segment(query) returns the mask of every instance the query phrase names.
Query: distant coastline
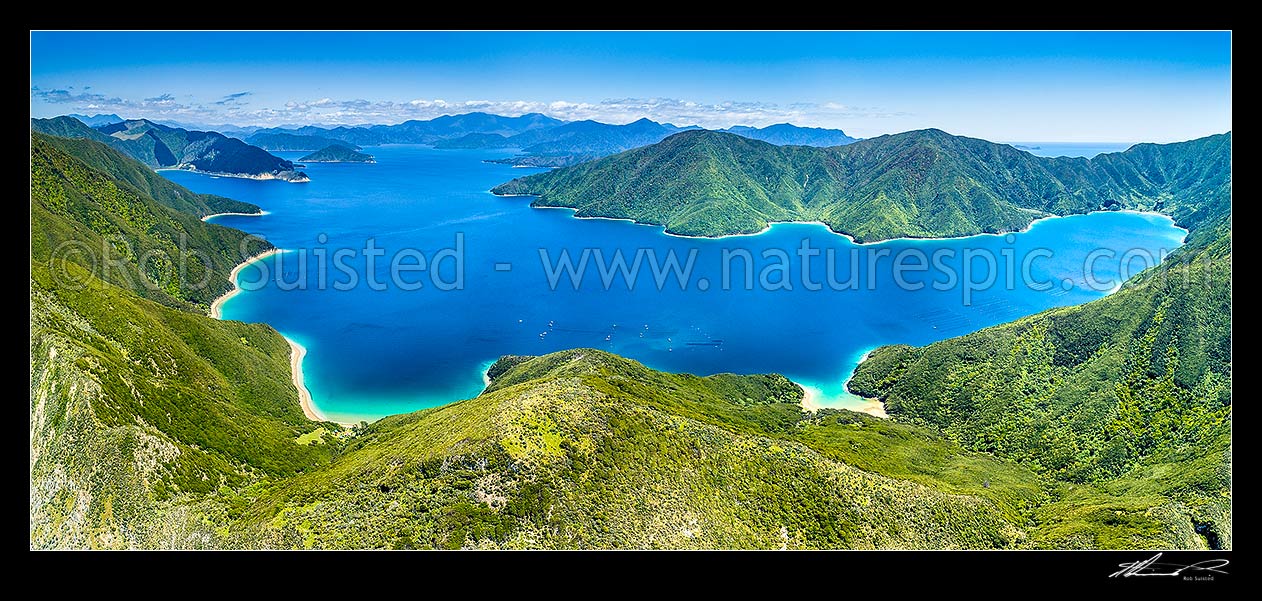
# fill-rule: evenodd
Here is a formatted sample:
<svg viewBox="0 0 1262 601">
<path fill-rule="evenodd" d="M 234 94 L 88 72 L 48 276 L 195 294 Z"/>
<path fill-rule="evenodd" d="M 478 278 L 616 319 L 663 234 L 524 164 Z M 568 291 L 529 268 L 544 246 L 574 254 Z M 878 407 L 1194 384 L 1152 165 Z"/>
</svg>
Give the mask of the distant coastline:
<svg viewBox="0 0 1262 601">
<path fill-rule="evenodd" d="M 910 241 L 929 242 L 962 240 L 971 238 L 1003 236 L 1028 232 L 1038 223 L 1053 219 L 1077 217 L 1101 213 L 1125 213 L 1160 217 L 1168 220 L 1177 227 L 1187 232 L 1187 228 L 1178 225 L 1171 216 L 1163 213 L 1130 209 L 1099 210 L 1061 215 L 1047 214 L 1036 218 L 1020 229 L 1008 230 L 1000 232 L 987 232 L 957 236 L 927 237 L 903 236 L 865 242 L 859 242 L 851 235 L 833 230 L 828 224 L 818 221 L 769 221 L 767 226 L 755 232 L 747 232 L 709 236 L 686 235 L 667 231 L 664 225 L 638 221 L 631 218 L 596 216 L 579 216 L 577 208 L 560 206 L 532 206 L 531 209 L 550 209 L 571 211 L 573 219 L 591 220 L 624 221 L 639 226 L 660 228 L 663 235 L 683 239 L 716 240 L 764 235 L 778 225 L 816 225 L 824 227 L 829 233 L 846 239 L 853 244 L 861 246 L 873 246 L 893 242 L 906 242 Z M 539 196 L 535 194 L 499 194 L 490 192 L 497 197 L 508 197 Z"/>
<path fill-rule="evenodd" d="M 260 211 L 255 213 L 235 212 L 225 212 L 209 214 L 202 217 L 201 221 L 205 222 L 213 218 L 223 216 L 247 216 L 256 217 L 271 214 L 267 211 Z"/>
<path fill-rule="evenodd" d="M 178 171 L 194 173 L 218 177 L 223 177 L 258 180 L 275 180 L 284 181 L 288 183 L 306 183 L 310 181 L 309 177 L 304 174 L 293 172 L 255 174 L 218 172 L 204 171 L 190 168 L 166 167 L 154 168 L 154 172 L 171 171 Z M 283 175 L 287 173 L 295 175 Z"/>
</svg>

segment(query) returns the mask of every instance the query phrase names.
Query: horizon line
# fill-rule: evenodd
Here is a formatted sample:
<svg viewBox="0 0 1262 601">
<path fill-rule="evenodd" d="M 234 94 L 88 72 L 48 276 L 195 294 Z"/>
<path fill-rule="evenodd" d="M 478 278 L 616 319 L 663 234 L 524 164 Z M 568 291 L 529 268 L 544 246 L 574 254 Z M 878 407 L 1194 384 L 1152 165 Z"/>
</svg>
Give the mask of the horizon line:
<svg viewBox="0 0 1262 601">
<path fill-rule="evenodd" d="M 225 123 L 216 124 L 185 122 L 174 119 L 142 117 L 124 117 L 115 112 L 105 113 L 64 113 L 50 117 L 37 117 L 32 115 L 30 119 L 49 119 L 79 115 L 87 117 L 113 116 L 126 121 L 145 120 L 159 124 L 174 124 L 181 129 L 198 128 L 189 131 L 207 131 L 223 133 L 217 129 L 226 126 L 241 129 L 254 128 L 260 130 L 296 130 L 304 127 L 365 129 L 375 127 L 392 127 L 411 122 L 427 122 L 446 117 L 456 117 L 477 114 L 509 118 L 517 118 L 536 115 L 554 119 L 562 124 L 589 122 L 606 125 L 623 126 L 642 121 L 671 126 L 685 130 L 689 128 L 724 133 L 729 129 L 740 127 L 748 127 L 760 130 L 780 125 L 786 125 L 798 128 L 840 132 L 848 136 L 843 129 L 830 127 L 799 125 L 790 121 L 784 121 L 762 126 L 756 126 L 738 123 L 715 129 L 694 124 L 680 125 L 664 121 L 656 121 L 651 117 L 645 116 L 623 123 L 606 122 L 593 119 L 565 120 L 536 111 L 513 114 L 496 113 L 484 111 L 471 111 L 462 113 L 445 113 L 429 119 L 408 119 L 394 123 L 335 123 L 313 122 L 303 124 L 295 123 L 268 125 Z M 1092 140 L 1048 139 L 1042 140 L 992 139 L 964 134 L 958 134 L 936 127 L 920 128 L 887 132 L 867 138 L 851 136 L 857 141 L 918 131 L 939 130 L 953 136 L 972 138 L 1010 145 L 1017 144 L 1046 143 L 1094 145 L 1141 144 L 1164 144 L 1184 142 L 1217 135 L 1229 134 L 1232 130 L 1209 133 L 1191 138 L 1159 142 L 1151 140 Z"/>
</svg>

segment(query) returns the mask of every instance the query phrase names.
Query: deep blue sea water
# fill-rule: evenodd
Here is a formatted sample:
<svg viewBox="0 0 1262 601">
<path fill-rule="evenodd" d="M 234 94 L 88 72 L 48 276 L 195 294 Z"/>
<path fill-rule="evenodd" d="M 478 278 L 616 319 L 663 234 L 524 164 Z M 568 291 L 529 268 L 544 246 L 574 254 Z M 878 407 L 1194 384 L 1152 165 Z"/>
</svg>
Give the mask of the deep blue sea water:
<svg viewBox="0 0 1262 601">
<path fill-rule="evenodd" d="M 780 372 L 816 390 L 826 405 L 860 407 L 864 402 L 846 393 L 843 384 L 865 351 L 889 343 L 926 344 L 1051 308 L 1099 299 L 1115 286 L 1121 255 L 1131 248 L 1155 256 L 1180 244 L 1185 232 L 1163 217 L 1132 213 L 1103 213 L 1039 221 L 1024 233 L 945 240 L 901 240 L 860 247 L 816 224 L 781 224 L 759 235 L 700 240 L 667 236 L 658 228 L 621 221 L 574 219 L 570 211 L 530 209 L 529 198 L 491 196 L 488 189 L 511 178 L 538 171 L 481 162 L 511 152 L 438 150 L 417 146 L 371 147 L 378 164 L 310 164 L 308 184 L 245 180 L 167 171 L 163 175 L 192 189 L 256 203 L 270 213 L 260 217 L 220 216 L 212 221 L 264 236 L 282 249 L 300 249 L 262 261 L 269 274 L 263 287 L 237 295 L 224 304 L 224 318 L 268 323 L 308 348 L 303 371 L 317 407 L 330 420 L 356 421 L 438 405 L 479 394 L 486 365 L 502 354 L 540 354 L 573 347 L 595 347 L 631 357 L 659 369 L 700 374 Z M 660 258 L 673 250 L 682 263 L 695 251 L 694 266 L 685 291 L 672 278 L 658 291 L 646 258 L 633 291 L 619 278 L 607 291 L 593 266 L 576 292 L 566 277 L 553 291 L 539 255 L 542 248 L 553 261 L 565 249 L 577 263 L 584 249 L 600 249 L 606 260 L 619 249 L 629 261 L 642 248 Z M 404 290 L 390 282 L 390 258 L 402 249 L 413 249 L 431 261 L 439 250 L 455 247 L 458 233 L 463 236 L 463 290 L 440 290 L 426 272 L 402 274 L 403 284 L 422 282 L 420 290 Z M 940 291 L 928 284 L 948 281 L 944 270 L 902 272 L 911 290 L 896 285 L 890 262 L 904 251 L 955 251 L 940 261 L 962 278 L 963 253 L 995 256 L 997 268 L 991 272 L 983 255 L 970 259 L 972 282 L 994 272 L 998 285 L 971 293 L 966 305 L 962 282 Z M 744 260 L 732 259 L 728 291 L 723 289 L 723 253 L 749 252 L 754 266 L 752 289 L 745 289 Z M 851 251 L 857 252 L 857 289 L 832 290 L 825 279 L 827 250 L 832 249 L 834 281 L 851 280 Z M 1022 260 L 1038 248 L 1052 253 L 1031 261 L 1031 280 L 1052 282 L 1050 290 L 1032 290 L 1019 275 Z M 364 248 L 369 238 L 386 256 L 376 259 L 374 273 L 387 289 L 370 289 Z M 348 279 L 331 260 L 339 250 L 356 254 L 342 262 L 361 279 L 350 291 L 331 287 Z M 780 279 L 778 249 L 787 255 L 793 290 L 772 289 Z M 1098 248 L 1115 255 L 1094 261 L 1093 282 L 1087 280 L 1083 261 Z M 443 283 L 456 279 L 455 258 L 438 262 Z M 811 277 L 802 277 L 802 240 L 821 253 L 807 258 Z M 244 287 L 260 279 L 261 268 L 244 268 L 238 278 Z M 1016 275 L 1012 290 L 1006 286 L 1007 273 Z M 277 153 L 293 160 L 302 153 Z M 319 286 L 321 262 L 326 286 Z"/>
</svg>

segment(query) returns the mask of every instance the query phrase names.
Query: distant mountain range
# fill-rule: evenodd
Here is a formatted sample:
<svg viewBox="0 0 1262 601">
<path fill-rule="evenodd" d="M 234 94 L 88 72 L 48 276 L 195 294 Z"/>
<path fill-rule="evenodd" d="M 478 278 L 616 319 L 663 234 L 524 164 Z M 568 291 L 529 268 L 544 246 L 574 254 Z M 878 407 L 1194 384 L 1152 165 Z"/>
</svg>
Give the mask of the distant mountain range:
<svg viewBox="0 0 1262 601">
<path fill-rule="evenodd" d="M 91 116 L 79 114 L 71 114 L 66 116 L 77 119 L 90 127 L 95 127 L 123 122 L 124 119 L 115 114 L 99 114 Z"/>
<path fill-rule="evenodd" d="M 320 150 L 313 152 L 298 159 L 301 163 L 376 163 L 372 155 L 356 151 L 339 143 L 334 143 Z"/>
<path fill-rule="evenodd" d="M 296 128 L 266 128 L 255 131 L 250 135 L 271 134 L 292 134 L 320 137 L 365 146 L 396 143 L 405 144 L 432 144 L 441 140 L 463 136 L 470 133 L 483 133 L 510 136 L 534 129 L 556 127 L 564 122 L 541 114 L 533 113 L 512 117 L 477 112 L 460 115 L 443 116 L 430 120 L 410 120 L 396 125 L 348 126 L 331 127 L 307 126 Z"/>
<path fill-rule="evenodd" d="M 396 125 L 279 128 L 259 129 L 246 138 L 250 143 L 274 150 L 309 150 L 288 147 L 295 144 L 314 146 L 317 140 L 331 140 L 365 146 L 393 143 L 431 144 L 443 149 L 522 149 L 522 154 L 492 161 L 518 166 L 562 167 L 655 143 L 673 134 L 701 128 L 654 122 L 645 118 L 621 126 L 589 120 L 565 122 L 535 113 L 514 117 L 504 117 L 483 112 L 441 117 L 427 121 L 409 121 Z M 841 130 L 799 127 L 787 123 L 761 128 L 738 126 L 725 130 L 745 137 L 782 145 L 837 146 L 856 141 Z M 293 137 L 303 137 L 300 143 Z"/>
<path fill-rule="evenodd" d="M 258 179 L 277 179 L 293 182 L 309 181 L 307 175 L 294 169 L 292 162 L 277 157 L 260 148 L 215 132 L 196 131 L 170 127 L 142 119 L 110 123 L 94 128 L 75 118 L 63 116 L 50 119 L 31 119 L 32 130 L 49 135 L 93 140 L 104 143 L 153 168 L 177 168 L 215 174 Z"/>
<path fill-rule="evenodd" d="M 283 133 L 255 133 L 243 139 L 246 143 L 271 151 L 312 151 L 319 150 L 331 145 L 340 145 L 357 151 L 361 147 L 352 143 L 320 136 Z"/>
<path fill-rule="evenodd" d="M 849 136 L 840 130 L 808 127 L 801 127 L 786 123 L 782 123 L 760 128 L 745 126 L 735 126 L 721 131 L 738 135 L 748 138 L 767 142 L 777 145 L 795 145 L 825 147 L 846 145 L 859 140 Z"/>
<path fill-rule="evenodd" d="M 575 207 L 578 216 L 625 218 L 663 226 L 674 234 L 711 236 L 762 231 L 772 221 L 819 221 L 862 242 L 901 237 L 959 236 L 1020 230 L 1039 217 L 1121 208 L 1163 211 L 1185 226 L 1195 224 L 1230 196 L 1221 192 L 1230 182 L 1230 133 L 1174 144 L 1141 144 L 1121 153 L 1102 154 L 1092 159 L 1038 157 L 1005 145 L 929 129 L 882 136 L 839 147 L 778 146 L 722 132 L 694 131 L 678 133 L 658 143 L 567 168 L 516 179 L 493 189 L 496 194 L 536 194 L 535 206 Z"/>
<path fill-rule="evenodd" d="M 619 152 L 655 143 L 670 135 L 696 127 L 681 128 L 670 124 L 661 124 L 645 118 L 625 125 L 612 125 L 589 120 L 569 123 L 553 128 L 528 132 L 504 139 L 489 147 L 522 149 L 525 154 L 497 161 L 503 163 L 524 166 L 567 166 Z M 466 144 L 467 136 L 454 142 L 462 145 Z M 445 147 L 440 142 L 437 147 Z"/>
<path fill-rule="evenodd" d="M 590 120 L 566 122 L 537 113 L 509 117 L 479 112 L 448 115 L 429 120 L 411 120 L 396 125 L 314 126 L 264 128 L 221 125 L 207 128 L 267 151 L 317 151 L 336 143 L 357 151 L 361 146 L 389 144 L 427 144 L 446 149 L 521 149 L 520 155 L 490 161 L 524 167 L 565 167 L 655 143 L 677 133 L 702 128 L 655 122 L 646 118 L 622 125 L 608 124 Z M 765 127 L 735 126 L 722 131 L 778 145 L 797 145 L 827 147 L 852 143 L 857 140 L 836 129 L 802 127 L 784 123 Z M 104 141 L 68 124 L 51 123 L 60 118 L 33 120 L 34 131 L 56 135 L 70 135 Z M 116 115 L 68 115 L 92 129 L 114 127 L 125 121 Z M 180 122 L 137 120 L 151 127 L 196 132 L 192 127 Z M 131 150 L 120 148 L 151 166 L 171 166 L 155 162 L 159 157 L 143 148 Z"/>
<path fill-rule="evenodd" d="M 648 119 L 641 119 L 625 125 L 613 125 L 590 121 L 571 122 L 555 128 L 531 131 L 511 137 L 475 134 L 439 142 L 434 146 L 441 148 L 521 148 L 524 154 L 492 161 L 517 166 L 542 167 L 562 167 L 655 143 L 679 132 L 702 129 L 696 126 L 679 127 L 672 124 L 660 124 Z M 761 140 L 780 145 L 834 146 L 852 143 L 856 140 L 840 130 L 800 127 L 788 124 L 780 124 L 761 128 L 738 126 L 724 130 L 747 138 Z"/>
</svg>

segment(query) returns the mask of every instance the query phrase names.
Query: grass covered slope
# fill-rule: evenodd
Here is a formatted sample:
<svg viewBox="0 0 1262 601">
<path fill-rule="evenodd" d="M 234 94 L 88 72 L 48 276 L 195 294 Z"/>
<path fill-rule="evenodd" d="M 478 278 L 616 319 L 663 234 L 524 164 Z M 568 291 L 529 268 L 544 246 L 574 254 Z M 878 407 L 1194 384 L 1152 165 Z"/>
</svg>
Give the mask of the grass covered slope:
<svg viewBox="0 0 1262 601">
<path fill-rule="evenodd" d="M 575 207 L 578 216 L 630 218 L 639 222 L 662 225 L 671 233 L 702 236 L 757 232 L 773 221 L 820 221 L 863 242 L 900 237 L 939 237 L 1019 230 L 1038 217 L 1116 208 L 1156 210 L 1173 215 L 1185 226 L 1199 222 L 1194 208 L 1219 197 L 1230 178 L 1230 133 L 1166 146 L 1146 144 L 1122 152 L 1086 159 L 1036 157 L 1007 145 L 950 135 L 938 130 L 922 130 L 870 139 L 832 148 L 774 145 L 720 132 L 690 131 L 676 134 L 657 144 L 559 170 L 515 179 L 493 189 L 496 194 L 536 194 L 535 206 Z"/>
<path fill-rule="evenodd" d="M 55 257 L 76 263 L 95 275 L 158 302 L 176 307 L 208 307 L 214 298 L 233 287 L 228 278 L 235 265 L 251 255 L 271 248 L 271 244 L 237 230 L 203 222 L 197 217 L 210 208 L 210 201 L 181 187 L 149 178 L 146 167 L 100 144 L 82 140 L 65 140 L 36 134 L 32 137 L 31 240 L 32 260 L 46 264 Z"/>
<path fill-rule="evenodd" d="M 33 261 L 31 287 L 31 547 L 137 547 L 200 546 L 203 534 L 184 540 L 166 539 L 183 528 L 204 529 L 197 523 L 182 525 L 183 504 L 223 488 L 239 488 L 262 478 L 292 476 L 331 455 L 330 445 L 298 445 L 295 438 L 319 426 L 305 419 L 289 376 L 289 347 L 285 340 L 265 325 L 215 321 L 203 316 L 158 305 L 80 272 L 86 287 L 76 291 L 57 285 L 45 263 Z M 76 264 L 62 264 L 54 268 L 81 271 Z"/>
<path fill-rule="evenodd" d="M 289 344 L 269 326 L 210 320 L 197 304 L 216 292 L 183 287 L 178 277 L 154 292 L 143 286 L 117 286 L 100 279 L 101 265 L 80 256 L 52 252 L 61 246 L 131 248 L 111 277 L 121 285 L 147 267 L 132 259 L 147 250 L 170 251 L 180 238 L 210 259 L 202 266 L 221 290 L 243 232 L 201 222 L 193 213 L 180 213 L 106 173 L 114 168 L 142 167 L 94 147 L 80 159 L 63 152 L 50 140 L 37 135 L 32 141 L 32 237 L 30 295 L 30 438 L 31 442 L 30 543 L 33 548 L 145 548 L 221 546 L 213 526 L 240 512 L 232 503 L 207 503 L 219 495 L 301 472 L 328 460 L 337 447 L 332 444 L 299 444 L 300 438 L 322 427 L 305 419 L 289 374 Z M 198 210 L 192 201 L 182 208 Z"/>
<path fill-rule="evenodd" d="M 128 283 L 144 269 L 158 276 L 178 266 L 137 261 L 146 252 L 185 244 L 200 254 L 200 270 L 225 290 L 227 270 L 241 258 L 244 233 L 199 221 L 195 199 L 147 178 L 131 163 L 98 145 L 32 137 L 30 405 L 32 548 L 382 548 L 386 547 L 705 548 L 1230 548 L 1230 180 L 1187 210 L 1200 219 L 1183 251 L 1100 302 L 1046 313 L 926 348 L 882 348 L 860 367 L 851 389 L 885 398 L 893 421 L 839 410 L 802 413 L 802 389 L 778 375 L 700 377 L 659 372 L 599 350 L 577 349 L 539 357 L 505 357 L 490 368 L 491 385 L 479 397 L 378 422 L 350 433 L 304 419 L 290 377 L 288 343 L 267 325 L 210 320 L 201 310 L 215 292 L 174 283 L 155 290 Z M 129 250 L 108 274 L 81 255 L 54 252 L 66 244 Z M 1208 178 L 1153 159 L 1171 181 Z M 1195 258 L 1208 260 L 1210 281 L 1182 264 Z"/>
<path fill-rule="evenodd" d="M 1017 545 L 1024 535 L 998 503 L 986 498 L 863 471 L 843 461 L 845 454 L 885 437 L 875 432 L 822 451 L 803 441 L 819 436 L 819 429 L 863 430 L 868 420 L 850 413 L 840 425 L 835 414 L 809 424 L 799 407 L 801 389 L 779 376 L 716 376 L 704 378 L 655 372 L 633 361 L 591 349 L 577 349 L 535 358 L 515 358 L 509 367 L 500 366 L 489 390 L 476 398 L 412 414 L 385 418 L 358 435 L 333 464 L 283 483 L 252 507 L 236 536 L 241 545 L 334 548 L 421 547 L 670 548 L 987 548 Z M 995 468 L 1006 488 L 1035 483 L 1032 475 L 978 456 L 965 457 L 945 446 L 941 454 L 983 471 Z M 915 436 L 888 444 L 896 449 L 934 445 Z M 973 488 L 982 491 L 980 470 Z M 865 453 L 879 454 L 874 444 Z"/>
<path fill-rule="evenodd" d="M 1058 501 L 1040 510 L 1048 546 L 1116 546 L 1144 533 L 1158 534 L 1174 523 L 1202 537 L 1207 545 L 1230 546 L 1231 454 L 1231 263 L 1229 219 L 1222 216 L 1192 236 L 1208 243 L 1191 245 L 1109 297 L 1081 306 L 1058 309 L 921 348 L 894 346 L 877 349 L 857 370 L 849 385 L 855 393 L 881 398 L 896 421 L 932 426 L 964 447 L 1018 463 L 1063 484 Z M 1154 522 L 1153 514 L 1167 514 L 1166 524 Z"/>
<path fill-rule="evenodd" d="M 308 181 L 307 175 L 294 170 L 292 163 L 236 138 L 230 138 L 216 132 L 195 131 L 161 125 L 144 119 L 139 119 L 107 124 L 92 128 L 71 117 L 58 117 L 51 119 L 31 119 L 32 132 L 61 137 L 92 140 L 106 144 L 151 168 L 178 168 L 234 176 L 245 176 L 263 179 L 278 179 L 295 182 Z"/>
<path fill-rule="evenodd" d="M 196 193 L 159 175 L 151 169 L 102 142 L 80 138 L 71 138 L 39 134 L 33 134 L 33 138 L 38 138 L 41 146 L 47 145 L 75 158 L 110 177 L 130 185 L 138 192 L 171 209 L 201 217 L 217 213 L 227 212 L 256 214 L 262 212 L 256 205 L 216 195 Z"/>
</svg>

